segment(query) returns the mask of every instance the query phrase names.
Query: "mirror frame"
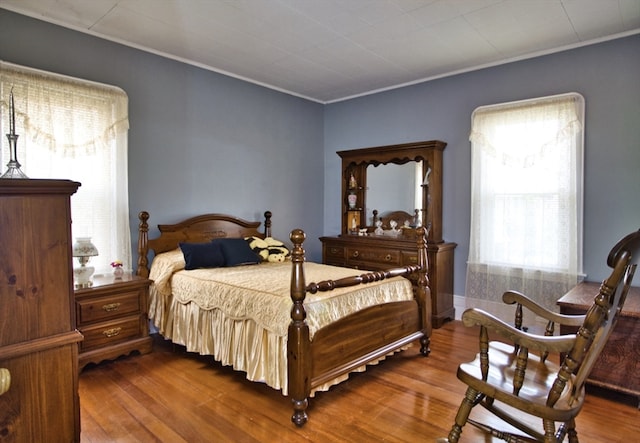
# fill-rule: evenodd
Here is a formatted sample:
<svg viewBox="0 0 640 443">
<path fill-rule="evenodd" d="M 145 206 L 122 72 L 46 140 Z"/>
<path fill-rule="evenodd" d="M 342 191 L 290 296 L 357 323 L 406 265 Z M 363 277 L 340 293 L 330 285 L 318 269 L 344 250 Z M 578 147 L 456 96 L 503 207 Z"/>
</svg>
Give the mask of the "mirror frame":
<svg viewBox="0 0 640 443">
<path fill-rule="evenodd" d="M 432 243 L 443 243 L 442 232 L 442 161 L 443 151 L 447 144 L 438 140 L 425 141 L 357 149 L 337 152 L 342 160 L 342 226 L 341 235 L 352 234 L 351 224 L 357 219 L 357 228 L 366 227 L 365 219 L 367 212 L 366 204 L 367 184 L 367 166 L 385 164 L 403 164 L 415 161 L 423 161 L 422 177 L 430 170 L 428 186 L 423 185 L 422 206 L 422 215 L 422 225 L 428 228 L 427 242 Z M 350 208 L 348 198 L 349 194 L 356 196 L 356 205 Z M 356 183 L 355 187 L 349 185 L 352 174 Z"/>
</svg>

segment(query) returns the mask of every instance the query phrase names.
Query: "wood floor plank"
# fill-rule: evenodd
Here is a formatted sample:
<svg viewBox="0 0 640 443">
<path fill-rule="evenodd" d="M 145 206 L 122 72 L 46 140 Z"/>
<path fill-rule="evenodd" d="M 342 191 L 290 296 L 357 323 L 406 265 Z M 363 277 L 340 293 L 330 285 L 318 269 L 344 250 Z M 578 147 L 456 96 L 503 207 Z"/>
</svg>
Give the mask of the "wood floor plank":
<svg viewBox="0 0 640 443">
<path fill-rule="evenodd" d="M 134 355 L 98 365 L 88 365 L 80 375 L 81 443 L 132 442 L 300 442 L 429 442 L 448 433 L 466 387 L 456 379 L 455 373 L 459 363 L 472 360 L 477 352 L 477 330 L 466 328 L 459 322 L 451 322 L 433 332 L 430 357 L 420 356 L 417 345 L 392 356 L 362 373 L 352 374 L 348 380 L 326 392 L 317 393 L 310 401 L 308 423 L 300 429 L 292 424 L 290 400 L 268 386 L 246 380 L 245 374 L 220 365 L 208 357 L 187 353 L 180 347 L 156 338 L 153 352 L 142 356 Z M 629 435 L 637 435 L 640 416 L 636 400 L 606 391 L 590 389 L 585 406 L 577 421 L 579 434 L 584 442 L 628 442 Z M 470 426 L 465 426 L 460 442 L 498 442 Z M 490 414 L 483 410 L 474 410 L 471 418 L 490 419 Z"/>
</svg>

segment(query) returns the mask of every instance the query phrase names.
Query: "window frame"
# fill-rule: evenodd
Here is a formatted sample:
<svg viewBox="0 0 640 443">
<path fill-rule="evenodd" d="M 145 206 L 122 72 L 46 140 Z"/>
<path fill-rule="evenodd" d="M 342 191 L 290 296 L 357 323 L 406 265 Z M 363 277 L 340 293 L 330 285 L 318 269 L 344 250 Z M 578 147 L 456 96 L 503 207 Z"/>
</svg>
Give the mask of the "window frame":
<svg viewBox="0 0 640 443">
<path fill-rule="evenodd" d="M 18 138 L 17 152 L 24 173 L 31 178 L 61 178 L 79 181 L 82 185 L 71 198 L 72 237 L 92 237 L 100 255 L 91 259 L 90 265 L 95 267 L 97 273 L 110 272 L 110 262 L 117 260 L 122 261 L 126 270 L 132 269 L 131 236 L 129 222 L 128 181 L 128 95 L 119 87 L 0 61 L 0 103 L 3 117 L 8 115 L 10 96 L 12 91 L 15 99 L 15 125 Z M 87 177 L 95 178 L 98 165 L 105 171 L 98 190 L 91 191 Z M 87 160 L 85 156 L 99 152 L 105 160 Z M 0 163 L 8 157 L 8 150 L 2 149 Z M 6 129 L 8 117 L 0 120 L 0 128 Z M 70 164 L 75 159 L 85 158 L 84 163 Z M 66 116 L 77 109 L 77 113 L 71 119 Z M 79 220 L 84 217 L 85 225 Z"/>
<path fill-rule="evenodd" d="M 579 275 L 584 276 L 583 265 L 584 199 L 584 173 L 585 107 L 585 100 L 583 96 L 576 92 L 571 92 L 560 94 L 533 98 L 480 106 L 474 109 L 471 115 L 471 127 L 473 127 L 474 118 L 480 112 L 493 111 L 512 108 L 516 106 L 520 107 L 532 104 L 536 104 L 566 98 L 575 98 L 577 105 L 577 117 L 582 125 L 582 129 L 579 133 L 579 140 L 577 140 L 579 148 L 576 151 L 576 171 L 579 176 L 576 183 L 577 239 L 577 269 Z M 506 262 L 506 266 L 517 266 Z"/>
</svg>

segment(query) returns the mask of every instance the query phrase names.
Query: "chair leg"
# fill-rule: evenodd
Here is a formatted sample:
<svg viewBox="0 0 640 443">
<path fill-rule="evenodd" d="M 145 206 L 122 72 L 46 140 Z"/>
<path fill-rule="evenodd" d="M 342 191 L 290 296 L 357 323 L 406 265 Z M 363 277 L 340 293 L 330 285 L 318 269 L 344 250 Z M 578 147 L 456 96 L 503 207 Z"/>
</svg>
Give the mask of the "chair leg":
<svg viewBox="0 0 640 443">
<path fill-rule="evenodd" d="M 564 441 L 565 436 L 568 436 L 568 443 L 579 443 L 577 432 L 575 428 L 575 421 L 573 419 L 569 421 L 560 425 L 557 431 L 553 437 L 549 437 L 553 433 L 554 423 L 555 422 L 551 421 L 543 420 L 545 431 L 545 443 L 549 442 L 556 443 L 560 443 Z"/>
<path fill-rule="evenodd" d="M 551 420 L 543 420 L 544 434 L 544 443 L 557 443 L 556 433 L 555 422 Z"/>
<path fill-rule="evenodd" d="M 458 410 L 454 423 L 448 436 L 448 443 L 458 443 L 462 430 L 462 429 L 467 422 L 468 418 L 473 407 L 478 404 L 482 396 L 479 392 L 470 387 L 469 387 L 466 392 L 465 396 Z"/>
<path fill-rule="evenodd" d="M 571 419 L 567 424 L 567 429 L 568 439 L 569 443 L 579 443 L 577 432 L 575 428 L 575 420 Z"/>
</svg>

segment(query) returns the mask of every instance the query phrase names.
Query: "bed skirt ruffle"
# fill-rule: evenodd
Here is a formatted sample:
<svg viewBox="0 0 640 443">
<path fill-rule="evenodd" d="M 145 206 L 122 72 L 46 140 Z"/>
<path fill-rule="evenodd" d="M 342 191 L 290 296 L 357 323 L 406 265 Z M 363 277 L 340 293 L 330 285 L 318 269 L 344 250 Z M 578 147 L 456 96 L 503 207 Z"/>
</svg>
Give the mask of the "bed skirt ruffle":
<svg viewBox="0 0 640 443">
<path fill-rule="evenodd" d="M 283 395 L 288 394 L 287 359 L 287 336 L 279 336 L 260 326 L 251 319 L 230 319 L 220 309 L 203 310 L 194 303 L 183 304 L 175 300 L 173 296 L 159 297 L 152 285 L 150 293 L 149 317 L 162 336 L 174 343 L 185 346 L 187 351 L 205 355 L 211 355 L 217 361 L 226 366 L 232 366 L 235 370 L 245 372 L 248 380 L 256 382 L 262 382 L 277 390 L 281 390 Z M 311 396 L 317 391 L 327 391 L 330 387 L 348 379 L 349 375 L 345 374 L 313 389 Z M 362 372 L 366 370 L 365 364 L 352 372 Z M 368 364 L 376 364 L 387 357 L 383 357 Z"/>
</svg>

